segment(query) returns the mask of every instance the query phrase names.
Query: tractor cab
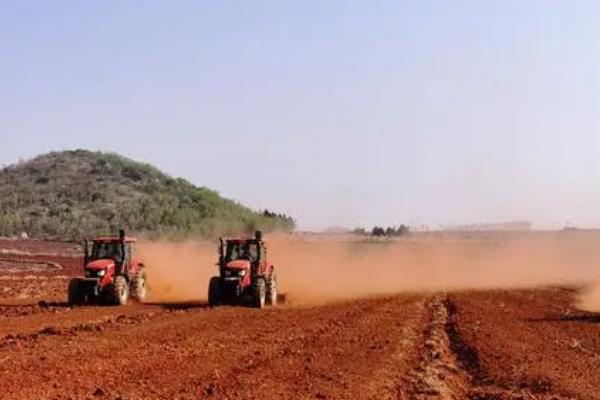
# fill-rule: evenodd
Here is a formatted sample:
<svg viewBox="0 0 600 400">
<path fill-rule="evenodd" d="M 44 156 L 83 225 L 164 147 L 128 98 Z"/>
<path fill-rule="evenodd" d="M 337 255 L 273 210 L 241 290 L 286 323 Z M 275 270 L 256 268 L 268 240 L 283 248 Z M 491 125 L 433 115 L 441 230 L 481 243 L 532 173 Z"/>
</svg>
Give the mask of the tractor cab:
<svg viewBox="0 0 600 400">
<path fill-rule="evenodd" d="M 92 239 L 91 250 L 87 240 L 84 245 L 84 269 L 87 276 L 92 276 L 94 272 L 99 272 L 102 274 L 113 268 L 120 274 L 129 275 L 132 251 L 132 244 L 136 242 L 136 239 L 124 236 L 117 237 L 101 237 Z"/>
<path fill-rule="evenodd" d="M 266 251 L 264 244 L 261 240 L 253 239 L 229 239 L 221 244 L 221 251 L 222 257 L 220 261 L 220 264 L 225 271 L 231 270 L 244 271 L 249 275 L 256 272 L 261 262 L 262 256 Z"/>
<path fill-rule="evenodd" d="M 91 253 L 88 260 L 91 261 L 102 259 L 109 259 L 122 264 L 123 257 L 123 253 L 129 253 L 131 248 L 131 243 L 134 239 L 127 238 L 124 243 L 116 238 L 105 238 L 101 239 L 95 239 L 92 246 Z"/>
</svg>

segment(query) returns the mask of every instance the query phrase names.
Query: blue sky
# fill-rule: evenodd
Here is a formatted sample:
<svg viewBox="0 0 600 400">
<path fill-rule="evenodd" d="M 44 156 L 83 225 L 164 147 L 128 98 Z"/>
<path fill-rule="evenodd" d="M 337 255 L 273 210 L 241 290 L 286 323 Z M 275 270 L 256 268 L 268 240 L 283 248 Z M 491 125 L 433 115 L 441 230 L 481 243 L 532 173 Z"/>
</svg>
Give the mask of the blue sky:
<svg viewBox="0 0 600 400">
<path fill-rule="evenodd" d="M 542 227 L 569 224 L 600 226 L 600 25 L 600 3 L 593 1 L 449 1 L 45 1 L 2 1 L 0 9 L 0 165 L 52 150 L 83 148 L 113 151 L 154 164 L 175 176 L 180 176 L 256 208 L 273 208 L 293 215 L 303 228 L 402 223 L 440 224 L 527 219 Z"/>
</svg>

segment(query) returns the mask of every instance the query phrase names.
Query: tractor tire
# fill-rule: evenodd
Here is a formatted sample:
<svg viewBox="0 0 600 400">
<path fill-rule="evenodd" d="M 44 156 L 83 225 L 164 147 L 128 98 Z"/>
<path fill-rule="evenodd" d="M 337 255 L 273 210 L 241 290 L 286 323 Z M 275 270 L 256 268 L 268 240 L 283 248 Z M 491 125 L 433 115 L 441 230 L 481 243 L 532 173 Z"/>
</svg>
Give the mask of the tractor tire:
<svg viewBox="0 0 600 400">
<path fill-rule="evenodd" d="M 209 283 L 208 298 L 208 303 L 210 308 L 215 307 L 223 304 L 221 285 L 220 278 L 218 277 L 212 277 Z"/>
<path fill-rule="evenodd" d="M 269 281 L 267 287 L 267 293 L 266 298 L 267 304 L 271 305 L 272 306 L 276 306 L 277 304 L 277 298 L 278 294 L 277 285 L 277 280 L 275 271 L 273 271 L 269 279 Z"/>
<path fill-rule="evenodd" d="M 267 290 L 265 280 L 262 278 L 257 278 L 254 284 L 254 307 L 261 309 L 265 307 L 266 301 L 266 292 Z"/>
<path fill-rule="evenodd" d="M 69 282 L 68 289 L 68 304 L 71 306 L 75 306 L 84 305 L 86 298 L 86 296 L 82 289 L 79 278 L 74 278 Z"/>
<path fill-rule="evenodd" d="M 106 298 L 109 304 L 116 305 L 126 305 L 129 297 L 129 286 L 124 276 L 118 275 L 113 278 L 113 282 L 106 287 Z"/>
<path fill-rule="evenodd" d="M 146 274 L 144 270 L 140 270 L 131 282 L 131 287 L 130 292 L 132 298 L 139 302 L 145 301 L 147 294 L 147 281 Z"/>
</svg>

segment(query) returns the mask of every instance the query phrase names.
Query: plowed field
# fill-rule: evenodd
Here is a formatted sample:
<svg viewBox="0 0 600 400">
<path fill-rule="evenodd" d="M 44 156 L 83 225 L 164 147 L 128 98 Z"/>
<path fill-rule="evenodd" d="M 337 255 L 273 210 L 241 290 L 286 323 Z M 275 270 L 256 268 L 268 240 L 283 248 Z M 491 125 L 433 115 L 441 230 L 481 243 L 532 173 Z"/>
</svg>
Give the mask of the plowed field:
<svg viewBox="0 0 600 400">
<path fill-rule="evenodd" d="M 0 243 L 6 251 L 0 257 L 0 395 L 4 399 L 379 399 L 600 399 L 600 315 L 578 310 L 575 305 L 576 289 L 555 287 L 532 289 L 440 292 L 387 295 L 309 305 L 288 304 L 263 310 L 241 307 L 207 308 L 200 295 L 198 301 L 179 303 L 153 303 L 120 307 L 90 306 L 71 308 L 65 303 L 67 278 L 76 273 L 82 261 L 74 255 L 65 255 L 69 245 L 47 243 L 23 245 Z"/>
</svg>

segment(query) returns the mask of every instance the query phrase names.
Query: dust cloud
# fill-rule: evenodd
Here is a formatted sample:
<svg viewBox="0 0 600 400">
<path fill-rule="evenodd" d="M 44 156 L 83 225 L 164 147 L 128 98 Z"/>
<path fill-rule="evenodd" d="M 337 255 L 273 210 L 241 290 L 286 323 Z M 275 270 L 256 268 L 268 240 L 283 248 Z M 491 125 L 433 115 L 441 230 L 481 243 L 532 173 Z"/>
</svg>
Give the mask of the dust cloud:
<svg viewBox="0 0 600 400">
<path fill-rule="evenodd" d="M 214 265 L 217 261 L 217 246 L 193 240 L 188 240 L 181 242 L 159 241 L 144 241 L 139 244 L 138 253 L 146 266 L 148 282 L 150 301 L 192 301 L 206 298 L 208 283 L 211 276 L 217 274 L 218 268 Z"/>
<path fill-rule="evenodd" d="M 581 295 L 580 306 L 592 310 L 600 310 L 600 286 L 592 285 L 600 276 L 600 235 L 595 233 L 585 234 L 573 234 L 562 232 L 548 232 L 514 235 L 499 235 L 491 234 L 422 236 L 392 241 L 366 241 L 353 238 L 340 240 L 330 237 L 294 237 L 279 235 L 266 237 L 269 260 L 276 266 L 280 292 L 286 293 L 286 298 L 293 304 L 313 303 L 397 292 L 531 287 L 549 285 L 588 285 Z M 183 242 L 143 242 L 139 252 L 147 265 L 152 301 L 186 301 L 206 299 L 209 278 L 217 274 L 217 244 L 190 240 Z"/>
</svg>

